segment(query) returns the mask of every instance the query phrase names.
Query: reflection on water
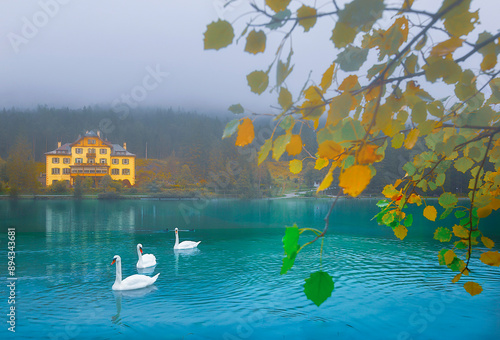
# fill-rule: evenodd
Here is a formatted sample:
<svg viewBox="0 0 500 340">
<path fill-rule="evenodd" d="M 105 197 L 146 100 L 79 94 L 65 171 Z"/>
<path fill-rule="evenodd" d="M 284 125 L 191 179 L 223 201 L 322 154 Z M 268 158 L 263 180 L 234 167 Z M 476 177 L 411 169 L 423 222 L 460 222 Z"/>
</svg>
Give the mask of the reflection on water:
<svg viewBox="0 0 500 340">
<path fill-rule="evenodd" d="M 418 210 L 414 211 L 415 222 L 404 241 L 396 240 L 390 228 L 377 226 L 370 218 L 377 212 L 374 200 L 342 200 L 332 214 L 329 233 L 326 237 L 321 266 L 318 260 L 319 244 L 304 248 L 290 272 L 281 276 L 283 226 L 295 223 L 302 227 L 319 227 L 329 207 L 329 200 L 292 200 L 240 201 L 218 200 L 199 205 L 196 214 L 188 215 L 192 224 L 187 225 L 179 202 L 150 201 L 12 202 L 0 201 L 0 226 L 16 226 L 18 293 L 19 327 L 15 335 L 17 339 L 61 338 L 90 338 L 161 338 L 166 334 L 172 338 L 251 339 L 286 338 L 363 338 L 396 339 L 409 333 L 412 338 L 499 338 L 500 302 L 500 268 L 481 265 L 478 252 L 473 254 L 470 278 L 482 284 L 484 291 L 480 296 L 470 297 L 462 289 L 463 282 L 454 285 L 449 282 L 455 274 L 438 264 L 436 253 L 445 246 L 432 238 L 435 226 L 425 221 Z M 110 264 L 115 253 L 121 255 L 123 277 L 137 273 L 137 243 L 147 244 L 148 251 L 156 256 L 158 264 L 149 275 L 161 273 L 156 283 L 145 291 L 112 292 L 111 287 L 115 279 L 115 269 Z M 335 288 L 332 297 L 318 308 L 305 298 L 303 291 L 304 278 L 320 268 L 334 276 Z M 176 227 L 196 230 L 185 237 L 202 241 L 200 248 L 173 251 L 175 234 L 164 230 Z M 485 234 L 500 244 L 497 212 L 481 222 Z M 452 226 L 455 220 L 448 218 L 440 221 L 440 226 Z M 195 202 L 181 202 L 196 210 Z M 5 273 L 0 271 L 0 280 L 6 281 Z M 307 236 L 301 236 L 301 243 L 308 241 Z M 5 256 L 5 249 L 0 249 L 0 256 Z"/>
</svg>

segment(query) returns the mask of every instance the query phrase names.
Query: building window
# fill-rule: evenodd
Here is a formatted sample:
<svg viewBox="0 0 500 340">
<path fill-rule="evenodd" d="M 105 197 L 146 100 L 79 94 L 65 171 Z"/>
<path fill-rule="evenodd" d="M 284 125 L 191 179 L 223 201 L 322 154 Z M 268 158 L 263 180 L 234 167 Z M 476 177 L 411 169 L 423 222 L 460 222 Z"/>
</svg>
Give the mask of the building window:
<svg viewBox="0 0 500 340">
<path fill-rule="evenodd" d="M 119 175 L 119 169 L 112 169 L 111 174 L 114 175 Z"/>
<path fill-rule="evenodd" d="M 100 154 L 107 154 L 107 149 L 100 149 Z"/>
<path fill-rule="evenodd" d="M 112 164 L 119 164 L 119 160 L 117 159 L 112 159 Z"/>
<path fill-rule="evenodd" d="M 88 163 L 90 164 L 94 164 L 94 159 L 92 158 L 88 158 Z"/>
<path fill-rule="evenodd" d="M 89 148 L 88 151 L 88 153 L 95 154 L 96 152 L 94 148 Z"/>
<path fill-rule="evenodd" d="M 78 154 L 83 154 L 83 148 L 75 148 L 75 153 Z"/>
<path fill-rule="evenodd" d="M 129 159 L 122 159 L 122 164 L 129 164 Z"/>
<path fill-rule="evenodd" d="M 83 163 L 83 158 L 76 158 L 75 161 L 75 163 Z"/>
<path fill-rule="evenodd" d="M 60 169 L 58 168 L 53 168 L 52 171 L 52 175 L 59 175 L 60 173 Z"/>
<path fill-rule="evenodd" d="M 101 164 L 106 164 L 107 162 L 108 161 L 104 158 L 101 158 L 100 161 Z"/>
<path fill-rule="evenodd" d="M 88 144 L 96 144 L 96 140 L 92 139 L 88 139 Z"/>
<path fill-rule="evenodd" d="M 59 158 L 52 158 L 52 163 L 57 164 L 59 163 Z"/>
<path fill-rule="evenodd" d="M 63 174 L 70 174 L 70 168 L 63 168 Z"/>
<path fill-rule="evenodd" d="M 130 169 L 122 169 L 122 175 L 130 175 Z"/>
<path fill-rule="evenodd" d="M 70 164 L 70 158 L 63 158 L 63 163 L 66 164 Z"/>
</svg>

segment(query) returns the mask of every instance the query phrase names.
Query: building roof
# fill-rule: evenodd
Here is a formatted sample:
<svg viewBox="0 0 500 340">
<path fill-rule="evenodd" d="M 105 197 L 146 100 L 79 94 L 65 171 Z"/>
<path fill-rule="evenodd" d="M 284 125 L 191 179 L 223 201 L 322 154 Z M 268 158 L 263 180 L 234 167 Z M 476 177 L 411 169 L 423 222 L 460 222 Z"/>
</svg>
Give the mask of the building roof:
<svg viewBox="0 0 500 340">
<path fill-rule="evenodd" d="M 71 150 L 70 143 L 66 143 L 52 151 L 45 153 L 47 155 L 71 155 Z"/>
<path fill-rule="evenodd" d="M 112 144 L 111 147 L 112 147 L 111 156 L 134 156 L 136 155 L 129 152 L 121 146 L 117 144 Z"/>
</svg>

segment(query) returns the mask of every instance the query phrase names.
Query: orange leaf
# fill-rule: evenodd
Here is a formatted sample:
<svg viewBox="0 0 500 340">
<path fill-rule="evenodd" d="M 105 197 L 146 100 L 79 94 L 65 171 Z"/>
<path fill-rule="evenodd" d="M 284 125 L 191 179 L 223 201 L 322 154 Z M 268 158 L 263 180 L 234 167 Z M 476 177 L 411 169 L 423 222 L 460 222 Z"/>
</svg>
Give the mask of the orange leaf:
<svg viewBox="0 0 500 340">
<path fill-rule="evenodd" d="M 340 174 L 339 181 L 340 187 L 344 188 L 345 193 L 350 195 L 353 197 L 357 197 L 366 188 L 369 183 L 371 179 L 371 171 L 369 167 L 364 165 L 355 165 L 348 168 Z"/>
<path fill-rule="evenodd" d="M 490 215 L 492 211 L 492 208 L 488 206 L 480 208 L 477 210 L 477 214 L 479 218 L 484 218 Z"/>
<path fill-rule="evenodd" d="M 420 130 L 416 129 L 412 129 L 408 134 L 405 141 L 405 148 L 408 149 L 412 149 L 415 145 L 418 139 L 419 133 L 420 135 Z"/>
<path fill-rule="evenodd" d="M 381 87 L 379 86 L 372 88 L 365 94 L 365 98 L 367 102 L 368 102 L 374 99 L 378 98 L 379 94 L 380 96 L 380 91 Z"/>
<path fill-rule="evenodd" d="M 254 134 L 254 127 L 252 122 L 249 118 L 245 118 L 242 123 L 238 126 L 238 135 L 235 144 L 237 146 L 244 146 L 250 144 L 253 140 L 255 135 Z"/>
<path fill-rule="evenodd" d="M 494 210 L 498 210 L 500 207 L 500 199 L 492 198 L 491 203 L 490 201 L 489 207 Z"/>
<path fill-rule="evenodd" d="M 444 258 L 446 265 L 448 265 L 453 262 L 454 258 L 455 260 L 456 255 L 453 250 L 449 250 L 444 254 Z"/>
<path fill-rule="evenodd" d="M 287 144 L 286 149 L 287 153 L 291 156 L 299 155 L 302 150 L 302 143 L 301 136 L 299 135 L 292 135 L 289 143 Z"/>
<path fill-rule="evenodd" d="M 415 203 L 419 206 L 422 204 L 421 197 L 418 195 L 414 193 L 412 193 L 408 199 L 408 203 L 412 204 Z"/>
<path fill-rule="evenodd" d="M 492 252 L 494 251 L 489 251 L 484 253 L 480 256 L 480 260 L 484 263 L 491 266 L 500 266 L 500 254 L 498 251 Z"/>
<path fill-rule="evenodd" d="M 452 280 L 452 283 L 454 283 L 458 282 L 462 275 L 462 273 L 457 274 Z"/>
<path fill-rule="evenodd" d="M 449 39 L 438 44 L 433 47 L 430 53 L 430 56 L 435 56 L 440 57 L 445 56 L 454 52 L 457 48 L 461 47 L 464 40 L 457 37 L 453 37 Z"/>
<path fill-rule="evenodd" d="M 495 244 L 490 238 L 483 236 L 482 235 L 481 240 L 485 247 L 490 248 L 488 249 L 492 249 L 493 248 Z"/>
<path fill-rule="evenodd" d="M 371 144 L 365 144 L 359 151 L 357 155 L 357 162 L 360 164 L 371 164 L 380 160 L 384 157 L 375 153 L 379 146 Z"/>
<path fill-rule="evenodd" d="M 423 215 L 428 219 L 432 221 L 435 221 L 437 216 L 437 211 L 435 207 L 430 205 L 424 209 Z"/>
<path fill-rule="evenodd" d="M 468 283 L 467 281 L 464 285 L 465 290 L 472 296 L 476 295 L 481 293 L 483 289 L 482 288 L 480 284 L 470 281 Z"/>
<path fill-rule="evenodd" d="M 320 144 L 318 148 L 318 153 L 321 158 L 324 158 L 333 159 L 338 156 L 338 155 L 344 151 L 343 147 L 337 143 L 333 141 L 327 140 Z"/>
<path fill-rule="evenodd" d="M 347 77 L 346 77 L 341 84 L 338 89 L 341 91 L 348 91 L 350 90 L 358 84 L 358 77 L 355 75 L 351 75 Z"/>
</svg>

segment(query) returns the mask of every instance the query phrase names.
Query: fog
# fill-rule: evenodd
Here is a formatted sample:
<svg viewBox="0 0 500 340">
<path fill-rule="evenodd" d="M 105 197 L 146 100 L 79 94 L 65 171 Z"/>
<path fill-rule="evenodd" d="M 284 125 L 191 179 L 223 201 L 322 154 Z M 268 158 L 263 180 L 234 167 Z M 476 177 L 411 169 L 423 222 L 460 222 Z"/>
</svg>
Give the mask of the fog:
<svg viewBox="0 0 500 340">
<path fill-rule="evenodd" d="M 245 40 L 219 51 L 203 51 L 203 35 L 207 24 L 220 18 L 236 23 L 237 38 L 248 17 L 236 20 L 242 14 L 248 11 L 248 1 L 238 0 L 224 8 L 225 0 L 84 0 L 1 0 L 0 6 L 0 107 L 30 108 L 39 105 L 76 108 L 92 105 L 115 107 L 122 105 L 134 107 L 170 107 L 199 112 L 226 112 L 229 105 L 239 103 L 254 112 L 267 112 L 276 102 L 275 96 L 267 92 L 259 96 L 250 92 L 246 82 L 246 75 L 252 71 L 266 69 L 273 59 L 277 43 L 284 32 L 275 32 L 269 37 L 266 53 L 254 56 L 243 52 Z M 301 37 L 302 27 L 296 30 L 300 35 L 293 40 L 295 64 L 294 74 L 286 83 L 292 90 L 299 91 L 311 70 L 313 79 L 320 79 L 322 73 L 336 57 L 336 51 L 329 39 L 333 25 L 331 19 L 321 20 L 309 33 Z M 475 33 L 486 29 L 495 33 L 499 28 L 495 16 L 500 8 L 500 2 L 495 0 L 473 1 L 473 9 L 479 8 L 482 25 Z M 436 6 L 435 1 L 417 2 L 415 6 L 428 9 Z M 274 84 L 275 76 L 271 71 L 269 83 Z M 316 2 L 330 5 L 331 1 Z M 489 11 L 482 9 L 488 4 Z"/>
</svg>

